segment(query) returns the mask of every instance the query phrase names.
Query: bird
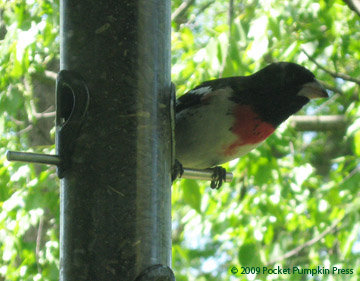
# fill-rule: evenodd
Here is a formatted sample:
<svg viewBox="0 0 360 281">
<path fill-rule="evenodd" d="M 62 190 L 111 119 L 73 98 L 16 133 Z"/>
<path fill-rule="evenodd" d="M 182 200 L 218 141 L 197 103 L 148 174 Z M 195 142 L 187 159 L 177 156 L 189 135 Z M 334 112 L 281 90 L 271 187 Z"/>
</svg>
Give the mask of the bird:
<svg viewBox="0 0 360 281">
<path fill-rule="evenodd" d="M 213 180 L 210 187 L 218 189 L 222 185 L 226 172 L 220 165 L 240 157 L 246 154 L 260 145 L 272 134 L 281 123 L 297 112 L 312 99 L 328 97 L 328 93 L 310 70 L 298 64 L 290 62 L 279 62 L 270 64 L 254 74 L 247 76 L 236 76 L 205 81 L 188 92 L 177 98 L 175 108 L 175 145 L 176 165 L 174 179 L 183 173 L 183 167 L 198 169 L 214 168 Z"/>
</svg>

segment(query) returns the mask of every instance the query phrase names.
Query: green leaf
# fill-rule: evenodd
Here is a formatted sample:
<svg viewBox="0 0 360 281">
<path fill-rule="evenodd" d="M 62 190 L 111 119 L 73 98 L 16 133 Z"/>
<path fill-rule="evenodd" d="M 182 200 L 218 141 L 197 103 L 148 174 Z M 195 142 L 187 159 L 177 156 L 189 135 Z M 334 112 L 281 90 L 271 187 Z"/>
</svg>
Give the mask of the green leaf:
<svg viewBox="0 0 360 281">
<path fill-rule="evenodd" d="M 198 184 L 195 180 L 190 180 L 184 179 L 181 185 L 182 189 L 183 187 L 184 200 L 187 204 L 197 211 L 200 215 L 201 211 L 201 194 L 199 190 L 200 188 Z"/>
<path fill-rule="evenodd" d="M 358 236 L 360 227 L 360 223 L 358 222 L 353 225 L 353 229 L 352 230 L 348 236 L 342 248 L 343 249 L 342 253 L 347 256 L 350 254 L 350 251 L 353 244 L 356 240 Z"/>
<path fill-rule="evenodd" d="M 255 242 L 247 242 L 241 246 L 239 252 L 238 256 L 239 260 L 241 266 L 246 267 L 254 267 L 262 265 L 259 252 L 259 248 Z"/>
<path fill-rule="evenodd" d="M 354 134 L 354 146 L 355 154 L 360 157 L 360 130 L 358 131 Z"/>
</svg>

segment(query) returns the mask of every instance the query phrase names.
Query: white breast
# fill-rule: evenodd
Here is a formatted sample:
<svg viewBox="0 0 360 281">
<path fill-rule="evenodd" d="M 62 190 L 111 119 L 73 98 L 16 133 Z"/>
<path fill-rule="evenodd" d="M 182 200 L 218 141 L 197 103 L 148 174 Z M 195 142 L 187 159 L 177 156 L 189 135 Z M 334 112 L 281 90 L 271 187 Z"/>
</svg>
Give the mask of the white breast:
<svg viewBox="0 0 360 281">
<path fill-rule="evenodd" d="M 203 95 L 204 104 L 180 111 L 176 116 L 176 158 L 182 163 L 184 167 L 195 168 L 206 168 L 226 162 L 238 157 L 228 157 L 224 160 L 223 151 L 227 146 L 238 139 L 230 130 L 235 121 L 232 113 L 234 104 L 229 99 L 232 92 L 231 88 L 217 90 L 212 92 L 207 89 L 198 88 L 198 95 L 201 91 Z M 243 148 L 237 154 L 243 155 L 253 149 L 253 145 Z"/>
</svg>

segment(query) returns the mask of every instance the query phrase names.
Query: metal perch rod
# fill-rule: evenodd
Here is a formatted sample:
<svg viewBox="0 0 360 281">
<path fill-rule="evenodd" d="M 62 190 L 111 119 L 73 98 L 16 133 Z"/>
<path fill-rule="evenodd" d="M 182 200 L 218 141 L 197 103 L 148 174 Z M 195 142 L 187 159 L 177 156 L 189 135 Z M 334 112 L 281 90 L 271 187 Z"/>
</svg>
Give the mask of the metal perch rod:
<svg viewBox="0 0 360 281">
<path fill-rule="evenodd" d="M 184 168 L 184 172 L 181 178 L 193 179 L 197 180 L 201 180 L 212 181 L 213 179 L 212 177 L 214 172 L 213 171 L 212 169 L 194 169 Z M 229 172 L 227 172 L 225 182 L 231 182 L 233 178 L 233 174 Z"/>
<path fill-rule="evenodd" d="M 56 155 L 42 154 L 25 152 L 9 151 L 6 152 L 6 157 L 8 161 L 15 161 L 26 162 L 43 164 L 54 165 L 60 165 L 61 161 L 60 157 Z"/>
<path fill-rule="evenodd" d="M 60 165 L 62 159 L 58 155 L 42 154 L 26 152 L 8 151 L 6 153 L 6 157 L 8 161 L 14 161 L 34 163 L 52 165 Z M 213 169 L 194 169 L 184 168 L 184 172 L 181 178 L 193 179 L 198 180 L 204 180 L 209 181 L 213 180 L 212 176 L 213 176 Z M 231 182 L 233 178 L 233 173 L 226 173 L 226 178 L 225 182 Z"/>
</svg>

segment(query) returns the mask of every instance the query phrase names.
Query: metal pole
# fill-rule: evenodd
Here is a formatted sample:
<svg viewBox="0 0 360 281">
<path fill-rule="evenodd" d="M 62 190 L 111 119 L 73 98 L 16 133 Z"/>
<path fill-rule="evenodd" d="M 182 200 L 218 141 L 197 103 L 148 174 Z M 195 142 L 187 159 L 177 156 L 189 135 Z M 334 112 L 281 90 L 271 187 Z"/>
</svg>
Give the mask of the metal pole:
<svg viewBox="0 0 360 281">
<path fill-rule="evenodd" d="M 72 145 L 71 166 L 67 168 L 61 181 L 61 267 L 60 280 L 66 281 L 75 280 L 174 280 L 170 269 L 171 249 L 171 203 L 170 198 L 171 192 L 170 171 L 171 167 L 170 118 L 169 114 L 170 80 L 170 0 L 95 0 L 60 0 L 61 50 L 61 69 L 75 71 L 84 78 L 90 92 L 90 103 L 78 137 Z"/>
</svg>

